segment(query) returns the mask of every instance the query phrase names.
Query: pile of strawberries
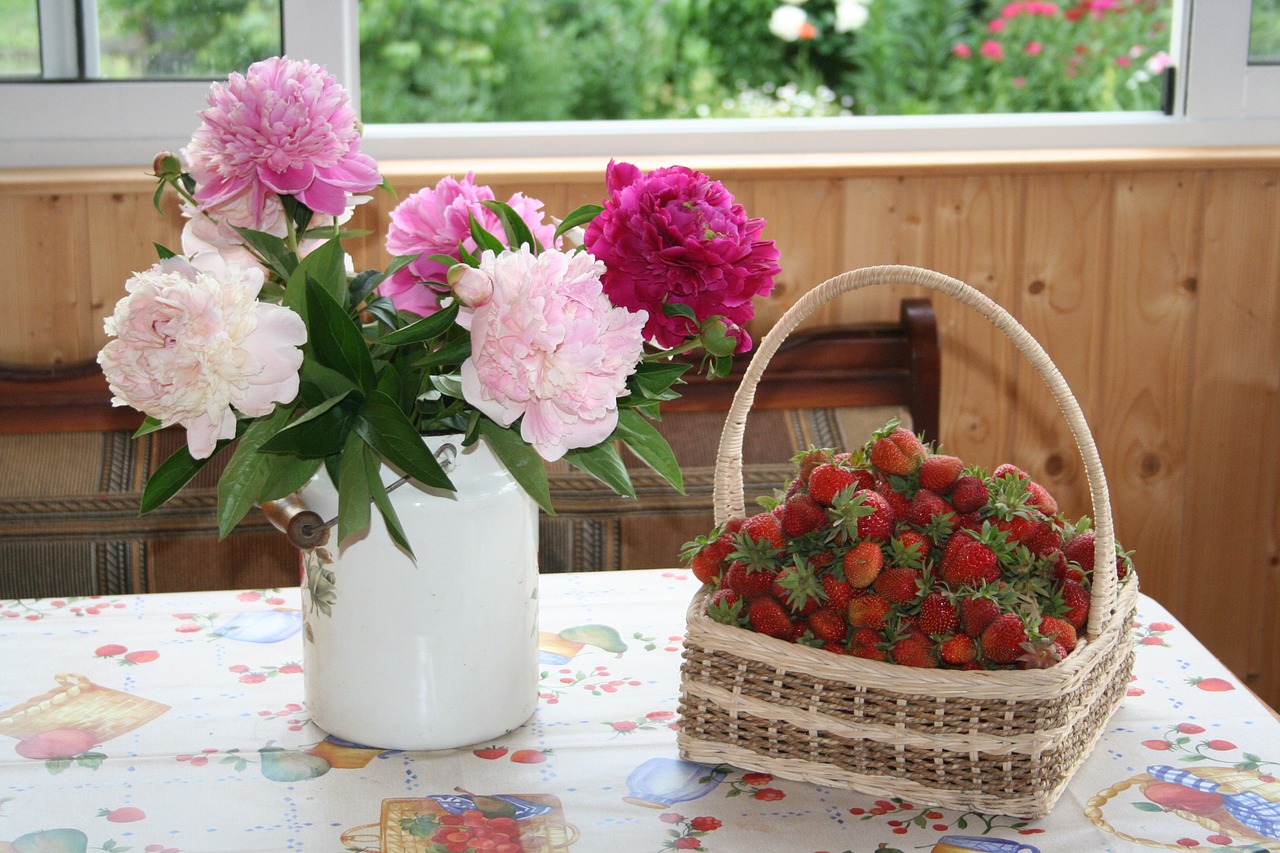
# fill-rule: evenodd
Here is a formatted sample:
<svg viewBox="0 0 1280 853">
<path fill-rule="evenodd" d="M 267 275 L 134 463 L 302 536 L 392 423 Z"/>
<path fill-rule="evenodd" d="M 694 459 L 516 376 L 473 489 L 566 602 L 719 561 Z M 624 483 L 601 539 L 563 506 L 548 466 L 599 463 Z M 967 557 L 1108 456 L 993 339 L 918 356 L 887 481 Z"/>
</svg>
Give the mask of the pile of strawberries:
<svg viewBox="0 0 1280 853">
<path fill-rule="evenodd" d="M 841 654 L 917 667 L 973 669 L 1047 668 L 1071 653 L 1088 618 L 1095 540 L 1087 517 L 1073 524 L 1063 519 L 1053 496 L 1021 469 L 1006 463 L 988 474 L 953 456 L 937 453 L 893 420 L 853 454 L 813 449 L 796 458 L 796 474 L 779 496 L 763 501 L 764 511 L 731 521 L 686 546 L 685 559 L 693 574 L 714 589 L 707 602 L 707 614 L 716 621 Z M 1132 567 L 1128 554 L 1116 549 L 1119 577 L 1126 578 Z"/>
</svg>

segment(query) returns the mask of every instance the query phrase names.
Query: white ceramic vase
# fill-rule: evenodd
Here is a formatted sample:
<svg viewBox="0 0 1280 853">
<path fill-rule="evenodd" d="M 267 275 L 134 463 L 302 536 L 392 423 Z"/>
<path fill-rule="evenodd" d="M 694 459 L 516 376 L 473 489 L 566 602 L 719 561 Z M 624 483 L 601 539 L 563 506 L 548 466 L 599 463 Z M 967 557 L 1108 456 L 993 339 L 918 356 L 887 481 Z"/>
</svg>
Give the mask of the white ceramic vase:
<svg viewBox="0 0 1280 853">
<path fill-rule="evenodd" d="M 524 723 L 536 709 L 538 680 L 537 507 L 482 440 L 464 450 L 460 436 L 427 437 L 432 453 L 450 443 L 457 453 L 446 469 L 457 491 L 453 494 L 408 481 L 389 494 L 416 557 L 415 561 L 393 543 L 375 507 L 370 528 L 337 547 L 335 528 L 327 545 L 303 552 L 304 674 L 307 706 L 313 722 L 334 736 L 364 745 L 407 750 L 445 749 L 492 740 Z M 300 493 L 304 504 L 327 520 L 337 515 L 337 493 L 323 470 Z M 400 475 L 384 466 L 383 483 L 392 484 Z"/>
</svg>

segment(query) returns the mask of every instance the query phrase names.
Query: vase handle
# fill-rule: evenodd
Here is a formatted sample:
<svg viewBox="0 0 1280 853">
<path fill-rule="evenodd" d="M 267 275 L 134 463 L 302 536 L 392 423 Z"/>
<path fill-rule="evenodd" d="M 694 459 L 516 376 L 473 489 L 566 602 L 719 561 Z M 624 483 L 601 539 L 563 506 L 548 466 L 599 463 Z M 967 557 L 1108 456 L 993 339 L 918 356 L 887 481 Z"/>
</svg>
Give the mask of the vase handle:
<svg viewBox="0 0 1280 853">
<path fill-rule="evenodd" d="M 320 515 L 305 507 L 298 495 L 294 493 L 274 501 L 265 501 L 261 505 L 264 514 L 273 526 L 285 534 L 294 546 L 303 550 L 318 547 L 328 541 L 328 527 Z"/>
</svg>

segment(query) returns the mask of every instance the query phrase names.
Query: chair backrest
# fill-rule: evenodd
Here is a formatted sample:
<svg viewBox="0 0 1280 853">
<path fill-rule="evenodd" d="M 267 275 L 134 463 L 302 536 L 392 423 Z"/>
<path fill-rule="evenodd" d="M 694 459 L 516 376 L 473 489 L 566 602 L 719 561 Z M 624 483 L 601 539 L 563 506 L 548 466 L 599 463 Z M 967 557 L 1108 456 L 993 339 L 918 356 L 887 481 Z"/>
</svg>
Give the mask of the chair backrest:
<svg viewBox="0 0 1280 853">
<path fill-rule="evenodd" d="M 744 446 L 744 487 L 748 496 L 764 496 L 782 487 L 792 469 L 790 458 L 811 446 L 852 449 L 866 442 L 872 432 L 894 416 L 930 441 L 938 441 L 941 371 L 936 317 L 929 299 L 906 299 L 901 304 L 899 322 L 847 325 L 791 336 L 773 357 L 757 389 Z M 560 463 L 549 466 L 553 501 L 558 514 L 541 518 L 541 567 L 544 572 L 675 566 L 684 543 L 711 530 L 714 463 L 723 422 L 748 359 L 742 358 L 728 378 L 709 382 L 699 375 L 680 388 L 683 397 L 663 406 L 663 417 L 656 425 L 680 459 L 686 492 L 681 496 L 634 457 L 626 459 L 638 498 L 620 498 L 590 476 Z"/>
</svg>

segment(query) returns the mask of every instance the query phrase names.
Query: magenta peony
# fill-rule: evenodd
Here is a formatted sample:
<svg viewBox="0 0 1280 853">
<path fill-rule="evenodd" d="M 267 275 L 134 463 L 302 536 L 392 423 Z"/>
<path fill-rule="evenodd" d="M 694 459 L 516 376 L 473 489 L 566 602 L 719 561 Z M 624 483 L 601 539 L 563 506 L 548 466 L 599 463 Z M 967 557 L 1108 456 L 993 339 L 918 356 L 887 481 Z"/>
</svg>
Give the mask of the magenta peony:
<svg viewBox="0 0 1280 853">
<path fill-rule="evenodd" d="M 208 108 L 200 113 L 202 122 L 183 154 L 198 185 L 194 198 L 202 205 L 222 205 L 247 193 L 250 212 L 266 216 L 268 193 L 295 197 L 314 212 L 338 216 L 347 208 L 349 194 L 370 191 L 382 181 L 375 161 L 360 151 L 359 123 L 347 92 L 322 67 L 309 62 L 277 57 L 251 64 L 244 76 L 233 72 L 225 84 L 214 83 L 207 98 Z"/>
<path fill-rule="evenodd" d="M 233 438 L 237 429 L 234 408 L 251 417 L 269 414 L 277 403 L 289 402 L 297 395 L 306 329 L 302 319 L 287 307 L 256 301 L 264 280 L 260 270 L 229 265 L 219 269 L 216 256 L 205 259 L 209 266 L 200 270 L 184 257 L 169 258 L 127 280 L 127 293 L 104 323 L 106 334 L 113 336 L 97 357 L 109 384 L 115 405 L 128 405 L 168 425 L 180 424 L 186 428 L 191 456 L 199 460 L 210 456 L 218 440 Z"/>
<path fill-rule="evenodd" d="M 480 202 L 496 198 L 488 186 L 474 184 L 474 173 L 469 172 L 461 182 L 451 177 L 442 178 L 433 189 L 425 189 L 411 195 L 393 209 L 386 240 L 387 250 L 393 255 L 421 254 L 419 258 L 387 280 L 379 291 L 390 298 L 397 308 L 425 316 L 439 309 L 439 299 L 447 290 L 444 285 L 448 267 L 429 256 L 439 253 L 460 260 L 459 245 L 472 253 L 477 252 L 477 245 L 471 235 L 469 217 L 473 216 L 487 232 L 500 236 L 504 234 L 500 219 Z M 519 215 L 541 247 L 552 247 L 556 226 L 544 222 L 542 202 L 517 193 L 506 202 Z"/>
<path fill-rule="evenodd" d="M 464 307 L 457 322 L 471 332 L 472 353 L 460 370 L 465 400 L 505 428 L 521 418 L 520 434 L 545 460 L 558 460 L 567 450 L 593 446 L 607 439 L 617 424 L 617 398 L 626 394 L 626 381 L 642 357 L 645 314 L 613 306 L 603 293 L 600 280 L 604 265 L 586 253 L 568 254 L 550 250 L 536 256 L 524 246 L 519 251 L 483 252 L 478 268 L 456 267 L 454 289 Z"/>
<path fill-rule="evenodd" d="M 584 247 L 607 265 L 602 285 L 614 304 L 649 313 L 644 336 L 662 347 L 676 347 L 699 332 L 688 319 L 664 314 L 663 303 L 680 303 L 692 309 L 700 325 L 714 316 L 723 316 L 742 353 L 751 347 L 750 338 L 742 328 L 755 314 L 751 299 L 772 292 L 774 278 L 780 271 L 775 243 L 759 239 L 765 220 L 749 217 L 722 184 L 686 167 L 674 166 L 643 173 L 631 164 L 610 162 L 606 175 L 608 193 L 602 213 L 589 223 L 584 236 Z"/>
</svg>

